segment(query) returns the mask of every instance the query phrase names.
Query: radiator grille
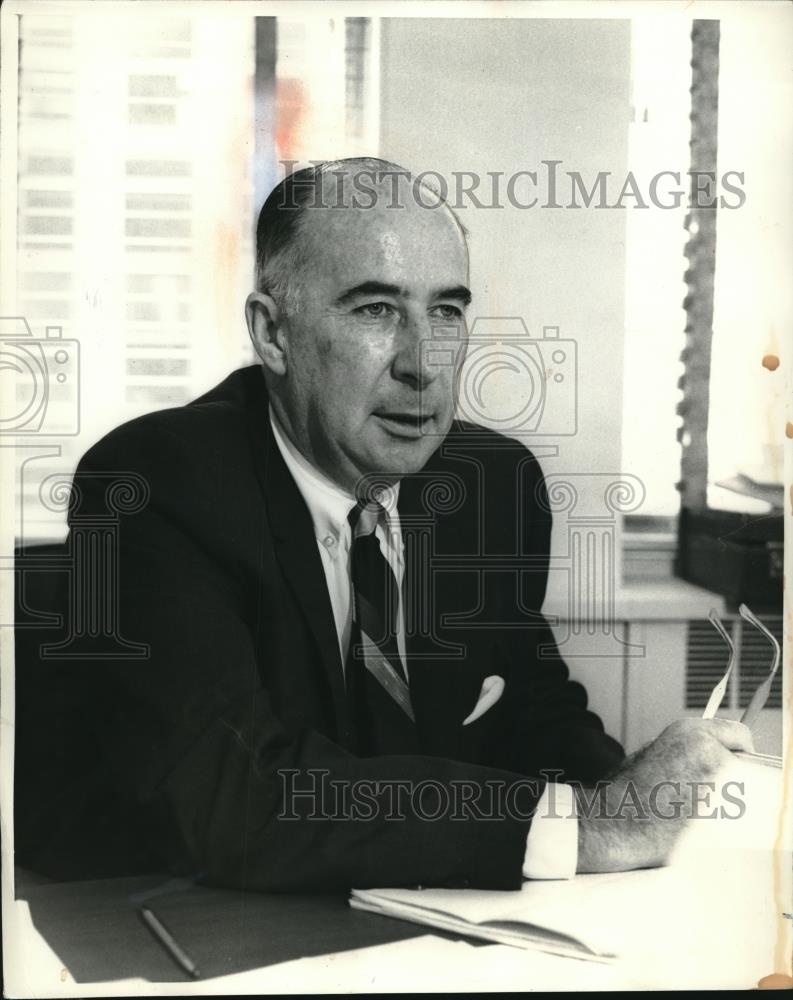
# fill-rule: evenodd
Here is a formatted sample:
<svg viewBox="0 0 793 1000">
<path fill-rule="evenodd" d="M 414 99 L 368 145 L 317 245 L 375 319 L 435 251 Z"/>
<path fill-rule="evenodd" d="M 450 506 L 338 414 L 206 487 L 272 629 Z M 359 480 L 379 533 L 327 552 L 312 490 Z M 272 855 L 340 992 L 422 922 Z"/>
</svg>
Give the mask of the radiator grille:
<svg viewBox="0 0 793 1000">
<path fill-rule="evenodd" d="M 687 633 L 686 707 L 690 709 L 704 708 L 714 686 L 722 676 L 728 661 L 728 648 L 709 621 L 689 621 Z M 736 646 L 737 656 L 729 688 L 723 702 L 723 707 L 742 708 L 747 706 L 756 687 L 767 676 L 772 660 L 772 647 L 761 633 L 737 616 L 722 619 Z M 780 708 L 782 695 L 782 670 L 780 666 L 765 707 Z M 782 645 L 782 617 L 778 615 L 763 615 L 762 621 Z"/>
</svg>

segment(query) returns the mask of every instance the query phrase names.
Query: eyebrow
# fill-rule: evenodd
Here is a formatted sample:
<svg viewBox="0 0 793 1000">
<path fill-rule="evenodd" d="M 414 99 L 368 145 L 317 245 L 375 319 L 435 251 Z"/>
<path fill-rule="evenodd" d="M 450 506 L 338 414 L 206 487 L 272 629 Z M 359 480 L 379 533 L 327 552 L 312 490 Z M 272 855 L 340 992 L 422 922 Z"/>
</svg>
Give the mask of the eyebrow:
<svg viewBox="0 0 793 1000">
<path fill-rule="evenodd" d="M 400 296 L 409 297 L 409 293 L 397 285 L 376 281 L 366 281 L 348 289 L 338 296 L 335 303 L 338 306 L 346 305 L 358 297 L 378 294 L 396 297 Z M 471 303 L 472 293 L 465 285 L 455 285 L 436 290 L 432 295 L 432 299 L 450 299 L 458 301 L 467 306 Z"/>
</svg>

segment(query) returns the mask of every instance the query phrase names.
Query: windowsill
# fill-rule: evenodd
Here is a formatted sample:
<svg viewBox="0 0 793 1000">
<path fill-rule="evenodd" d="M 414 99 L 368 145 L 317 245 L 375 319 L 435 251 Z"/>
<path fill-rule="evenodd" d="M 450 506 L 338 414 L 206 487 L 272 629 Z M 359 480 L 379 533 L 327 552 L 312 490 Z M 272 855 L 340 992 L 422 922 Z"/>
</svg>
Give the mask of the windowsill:
<svg viewBox="0 0 793 1000">
<path fill-rule="evenodd" d="M 673 531 L 628 531 L 622 534 L 623 578 L 628 583 L 656 582 L 663 583 L 674 578 L 674 563 L 677 546 L 677 536 Z"/>
<path fill-rule="evenodd" d="M 674 518 L 634 518 L 629 522 L 630 528 L 622 533 L 622 582 L 616 589 L 614 597 L 614 618 L 619 621 L 684 621 L 707 618 L 708 613 L 713 607 L 721 616 L 727 612 L 724 597 L 674 576 L 674 569 L 677 541 Z M 571 617 L 568 595 L 559 588 L 568 581 L 561 579 L 553 580 L 553 573 L 549 581 L 549 593 L 543 609 L 545 614 L 556 614 L 564 622 Z M 583 601 L 584 606 L 576 609 L 575 617 L 578 622 L 602 613 L 599 601 Z"/>
<path fill-rule="evenodd" d="M 626 581 L 618 591 L 616 597 L 617 613 L 620 618 L 631 620 L 641 619 L 666 620 L 686 620 L 706 617 L 712 607 L 721 615 L 726 613 L 726 605 L 723 597 L 684 580 L 672 577 L 666 579 Z"/>
<path fill-rule="evenodd" d="M 726 613 L 724 598 L 705 589 L 673 577 L 662 579 L 630 580 L 623 583 L 616 591 L 614 617 L 617 621 L 686 621 L 692 619 L 707 618 L 709 610 L 713 607 L 721 615 Z M 564 596 L 550 593 L 543 609 L 543 614 L 556 615 L 563 621 L 569 619 L 569 606 Z M 582 613 L 576 615 L 577 620 L 582 620 L 584 613 L 582 608 Z"/>
</svg>

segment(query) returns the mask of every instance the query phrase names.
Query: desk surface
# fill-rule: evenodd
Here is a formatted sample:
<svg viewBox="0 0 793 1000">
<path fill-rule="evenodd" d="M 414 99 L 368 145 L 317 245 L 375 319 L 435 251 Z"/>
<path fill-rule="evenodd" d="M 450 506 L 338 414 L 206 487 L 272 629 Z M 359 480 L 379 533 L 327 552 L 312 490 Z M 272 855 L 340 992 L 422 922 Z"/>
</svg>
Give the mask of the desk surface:
<svg viewBox="0 0 793 1000">
<path fill-rule="evenodd" d="M 67 883 L 27 883 L 24 874 L 17 895 L 16 970 L 7 980 L 7 995 L 14 997 L 67 997 L 155 995 L 232 995 L 236 994 L 502 991 L 531 989 L 609 990 L 619 984 L 613 967 L 562 958 L 552 955 L 457 938 L 399 921 L 350 909 L 345 897 L 328 895 L 269 895 L 198 888 L 170 890 L 163 878 L 128 878 Z M 138 919 L 137 902 L 141 894 L 163 887 L 167 890 L 145 898 L 200 967 L 201 979 L 195 983 L 182 973 Z"/>
<path fill-rule="evenodd" d="M 789 918 L 791 891 L 790 834 L 776 824 L 783 772 L 736 762 L 736 776 L 746 779 L 746 811 L 739 822 L 694 821 L 674 865 L 684 876 L 623 914 L 628 937 L 621 965 L 608 966 L 504 946 L 464 941 L 390 918 L 351 910 L 342 895 L 272 895 L 205 888 L 156 876 L 63 883 L 18 878 L 16 904 L 3 912 L 7 996 L 160 995 L 258 993 L 499 990 L 753 987 L 763 977 L 789 968 L 793 923 Z M 201 970 L 201 981 L 191 983 L 142 923 L 137 908 L 144 901 L 159 915 Z"/>
<path fill-rule="evenodd" d="M 551 955 L 460 939 L 403 922 L 350 909 L 345 897 L 333 895 L 270 895 L 199 888 L 169 888 L 169 880 L 153 876 L 67 883 L 31 882 L 22 872 L 15 905 L 29 908 L 29 918 L 22 921 L 17 973 L 8 992 L 9 996 L 58 997 L 206 994 L 284 993 L 441 992 L 542 988 L 609 989 L 614 981 L 611 967 L 563 959 Z M 136 906 L 142 894 L 200 967 L 202 979 L 193 983 L 174 963 L 139 920 Z"/>
<path fill-rule="evenodd" d="M 346 895 L 272 895 L 198 887 L 159 875 L 78 882 L 26 884 L 24 873 L 19 873 L 17 897 L 27 901 L 34 926 L 63 961 L 75 982 L 88 983 L 142 977 L 152 982 L 189 981 L 143 923 L 137 911 L 141 902 L 151 907 L 193 959 L 205 979 L 318 955 L 336 953 L 414 938 L 426 933 L 425 929 L 403 922 L 365 914 L 348 907 Z"/>
</svg>

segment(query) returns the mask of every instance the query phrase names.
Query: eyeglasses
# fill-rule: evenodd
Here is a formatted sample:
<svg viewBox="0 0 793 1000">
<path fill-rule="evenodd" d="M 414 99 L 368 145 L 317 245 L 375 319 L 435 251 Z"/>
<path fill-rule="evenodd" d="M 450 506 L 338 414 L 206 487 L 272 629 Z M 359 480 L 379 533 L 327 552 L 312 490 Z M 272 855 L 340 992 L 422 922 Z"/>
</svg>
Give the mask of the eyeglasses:
<svg viewBox="0 0 793 1000">
<path fill-rule="evenodd" d="M 772 645 L 773 651 L 772 665 L 767 676 L 757 687 L 740 721 L 748 727 L 753 725 L 766 703 L 781 659 L 781 651 L 777 639 L 745 604 L 740 604 L 739 609 L 740 616 L 764 635 Z M 729 656 L 727 667 L 723 676 L 713 689 L 702 716 L 705 719 L 713 718 L 722 703 L 733 668 L 735 657 L 735 646 L 715 609 L 711 609 L 708 618 L 728 646 Z"/>
</svg>

